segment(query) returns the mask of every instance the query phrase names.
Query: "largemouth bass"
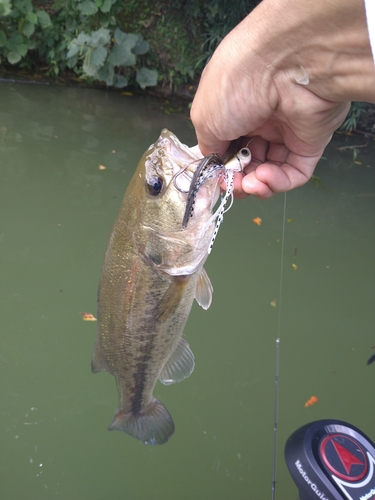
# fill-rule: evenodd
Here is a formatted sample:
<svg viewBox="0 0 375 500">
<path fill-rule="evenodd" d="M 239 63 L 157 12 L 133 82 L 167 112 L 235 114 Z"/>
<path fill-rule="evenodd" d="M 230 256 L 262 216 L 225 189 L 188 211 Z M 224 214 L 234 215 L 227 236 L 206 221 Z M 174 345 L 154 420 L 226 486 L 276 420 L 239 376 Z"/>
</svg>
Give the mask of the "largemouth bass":
<svg viewBox="0 0 375 500">
<path fill-rule="evenodd" d="M 109 430 L 117 429 L 125 432 L 147 444 L 164 444 L 174 432 L 174 423 L 165 406 L 153 396 L 153 389 L 158 379 L 165 385 L 181 381 L 190 375 L 194 368 L 194 356 L 182 334 L 194 299 L 205 309 L 211 305 L 212 285 L 203 267 L 215 229 L 217 214 L 214 210 L 220 191 L 218 186 L 220 175 L 208 175 L 194 195 L 194 209 L 189 211 L 189 223 L 183 228 L 187 199 L 194 173 L 201 160 L 193 151 L 181 143 L 174 134 L 164 129 L 159 138 L 143 155 L 127 189 L 107 246 L 98 292 L 98 330 L 92 360 L 92 372 L 107 371 L 115 377 L 118 389 L 119 405 Z"/>
</svg>

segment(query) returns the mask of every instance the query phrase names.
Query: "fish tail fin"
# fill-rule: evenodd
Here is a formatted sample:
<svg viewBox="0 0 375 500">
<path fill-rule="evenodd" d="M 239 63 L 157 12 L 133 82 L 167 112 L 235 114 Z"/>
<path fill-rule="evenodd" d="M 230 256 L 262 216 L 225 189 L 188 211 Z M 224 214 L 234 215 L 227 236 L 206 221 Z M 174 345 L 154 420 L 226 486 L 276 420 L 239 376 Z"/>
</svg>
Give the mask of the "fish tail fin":
<svg viewBox="0 0 375 500">
<path fill-rule="evenodd" d="M 118 409 L 111 424 L 107 430 L 120 430 L 140 440 L 145 444 L 149 444 L 156 445 L 166 443 L 174 431 L 174 423 L 172 418 L 165 406 L 158 400 L 154 398 L 150 404 L 143 410 L 137 414 L 131 413 L 125 413 Z"/>
</svg>

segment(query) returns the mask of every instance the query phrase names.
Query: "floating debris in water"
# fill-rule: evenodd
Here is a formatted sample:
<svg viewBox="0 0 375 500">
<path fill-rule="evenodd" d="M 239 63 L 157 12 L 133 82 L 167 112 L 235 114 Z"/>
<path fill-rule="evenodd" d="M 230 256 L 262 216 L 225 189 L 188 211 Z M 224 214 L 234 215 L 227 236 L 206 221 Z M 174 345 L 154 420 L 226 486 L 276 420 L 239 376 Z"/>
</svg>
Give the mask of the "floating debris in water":
<svg viewBox="0 0 375 500">
<path fill-rule="evenodd" d="M 253 218 L 252 220 L 256 225 L 260 226 L 262 223 L 262 219 L 259 217 L 255 217 L 257 218 Z"/>
<path fill-rule="evenodd" d="M 106 168 L 104 165 L 99 165 L 98 169 L 101 170 L 106 170 L 107 166 Z"/>
<path fill-rule="evenodd" d="M 297 270 L 298 268 L 298 266 L 297 265 L 293 263 L 292 266 L 293 270 Z"/>
<path fill-rule="evenodd" d="M 277 305 L 277 304 L 276 300 L 272 300 L 270 303 L 270 304 L 272 307 L 276 307 Z"/>
<path fill-rule="evenodd" d="M 318 398 L 315 396 L 310 397 L 305 403 L 304 406 L 305 408 L 313 405 L 317 403 L 318 402 Z"/>
<path fill-rule="evenodd" d="M 93 314 L 86 312 L 81 312 L 82 319 L 85 321 L 97 321 L 97 319 Z"/>
</svg>

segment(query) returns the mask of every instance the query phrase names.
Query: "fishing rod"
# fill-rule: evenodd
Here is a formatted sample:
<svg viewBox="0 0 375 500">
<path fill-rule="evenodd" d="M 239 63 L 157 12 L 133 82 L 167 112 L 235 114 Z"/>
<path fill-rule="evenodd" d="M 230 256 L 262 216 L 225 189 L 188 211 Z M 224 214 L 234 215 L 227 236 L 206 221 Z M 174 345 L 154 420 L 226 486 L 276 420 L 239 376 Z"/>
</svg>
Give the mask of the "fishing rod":
<svg viewBox="0 0 375 500">
<path fill-rule="evenodd" d="M 286 442 L 284 453 L 286 464 L 299 492 L 299 500 L 375 500 L 375 445 L 362 431 L 349 423 L 337 420 L 319 420 L 305 425 L 293 433 Z M 272 476 L 272 500 L 276 498 L 277 448 L 280 360 L 281 314 L 283 280 L 286 204 L 286 193 L 284 193 L 284 200 L 281 253 L 278 321 L 277 325 L 274 404 L 273 455 Z"/>
<path fill-rule="evenodd" d="M 275 500 L 276 490 L 277 457 L 278 420 L 279 398 L 279 385 L 280 363 L 280 349 L 281 327 L 282 294 L 283 288 L 283 278 L 284 256 L 285 231 L 286 211 L 286 192 L 284 193 L 283 216 L 281 248 L 280 277 L 279 287 L 278 308 L 278 316 L 276 340 L 276 353 L 274 391 L 274 412 L 273 435 L 273 451 L 272 474 L 272 492 L 271 499 Z"/>
</svg>

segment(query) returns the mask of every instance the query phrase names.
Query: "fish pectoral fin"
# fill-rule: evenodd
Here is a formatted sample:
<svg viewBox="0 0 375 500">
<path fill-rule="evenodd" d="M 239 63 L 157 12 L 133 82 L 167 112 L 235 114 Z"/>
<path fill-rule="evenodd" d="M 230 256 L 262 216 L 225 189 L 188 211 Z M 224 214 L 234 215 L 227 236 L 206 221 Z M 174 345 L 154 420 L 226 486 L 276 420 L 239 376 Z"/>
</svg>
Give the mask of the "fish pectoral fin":
<svg viewBox="0 0 375 500">
<path fill-rule="evenodd" d="M 194 369 L 195 364 L 194 361 L 194 356 L 187 342 L 182 338 L 181 338 L 175 350 L 171 355 L 161 372 L 159 379 L 164 385 L 169 385 L 181 381 L 190 376 Z"/>
<path fill-rule="evenodd" d="M 93 373 L 96 373 L 106 371 L 111 373 L 111 371 L 108 365 L 108 363 L 102 352 L 102 349 L 100 345 L 99 345 L 97 341 L 94 346 L 94 349 L 91 361 L 91 369 Z"/>
<path fill-rule="evenodd" d="M 195 298 L 197 302 L 202 308 L 206 310 L 210 307 L 212 300 L 213 287 L 207 273 L 204 268 L 203 268 L 199 276 L 196 287 Z"/>
</svg>

